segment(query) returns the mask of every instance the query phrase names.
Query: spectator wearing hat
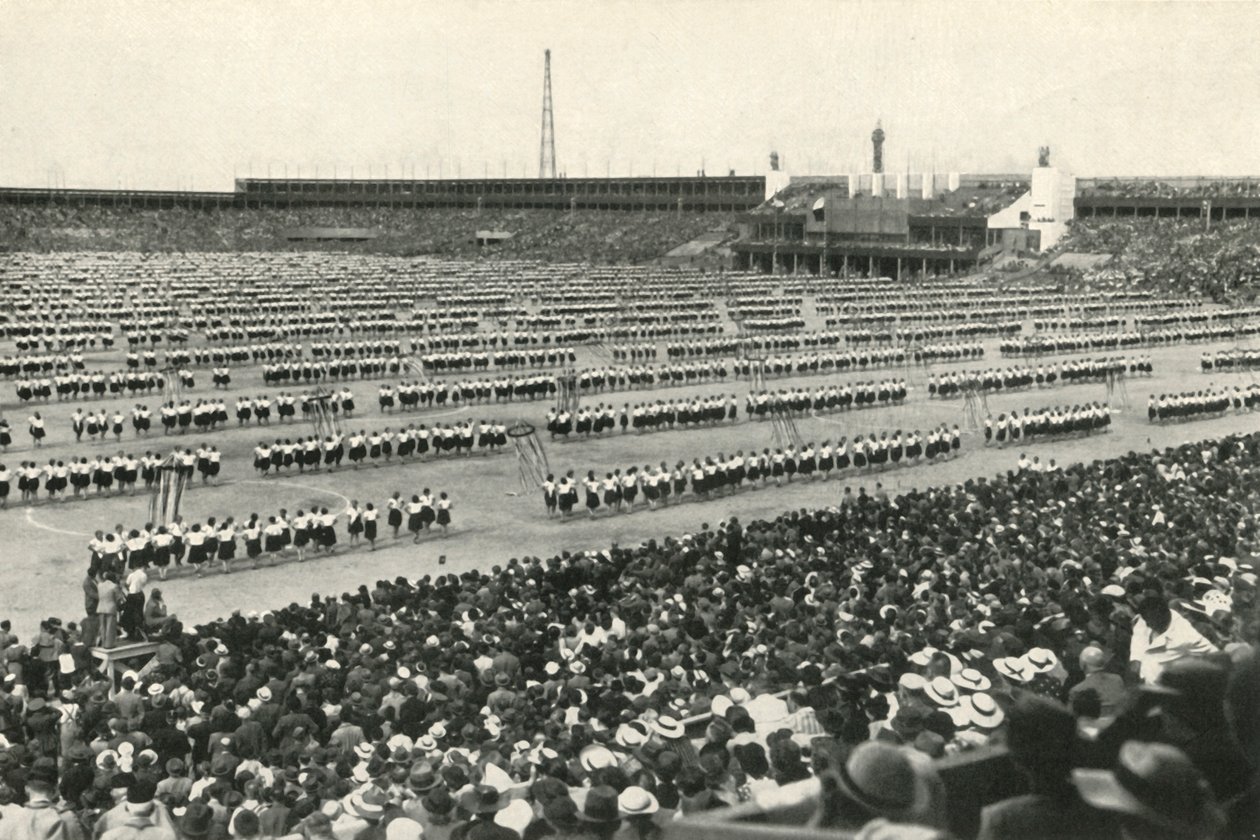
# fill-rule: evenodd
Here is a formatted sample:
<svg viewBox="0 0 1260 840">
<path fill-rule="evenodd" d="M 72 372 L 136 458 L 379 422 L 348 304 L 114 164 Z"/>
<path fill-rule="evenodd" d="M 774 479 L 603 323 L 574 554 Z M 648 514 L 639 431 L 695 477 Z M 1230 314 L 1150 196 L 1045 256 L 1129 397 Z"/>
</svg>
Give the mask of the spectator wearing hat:
<svg viewBox="0 0 1260 840">
<path fill-rule="evenodd" d="M 382 791 L 373 785 L 366 789 L 357 791 L 344 799 L 341 804 L 342 813 L 333 823 L 333 834 L 340 840 L 353 840 L 360 837 L 371 837 L 379 833 L 375 830 L 385 818 L 389 799 Z"/>
<path fill-rule="evenodd" d="M 614 836 L 615 840 L 658 840 L 664 833 L 659 822 L 660 806 L 655 796 L 649 791 L 637 785 L 633 785 L 622 790 L 617 799 L 619 813 L 622 819 L 622 825 Z"/>
<path fill-rule="evenodd" d="M 1117 816 L 1125 837 L 1146 838 L 1153 840 L 1209 840 L 1218 836 L 1225 826 L 1225 818 L 1212 793 L 1210 785 L 1194 765 L 1180 750 L 1165 744 L 1130 741 L 1122 746 L 1115 768 L 1108 770 L 1078 769 L 1073 772 L 1072 781 L 1082 798 L 1092 806 Z"/>
<path fill-rule="evenodd" d="M 520 840 L 515 831 L 495 823 L 495 816 L 507 806 L 509 801 L 507 795 L 493 786 L 482 784 L 471 787 L 459 797 L 458 806 L 471 816 L 468 820 L 455 826 L 450 833 L 451 840 Z"/>
<path fill-rule="evenodd" d="M 564 794 L 549 798 L 541 802 L 542 810 L 542 819 L 529 827 L 524 840 L 540 840 L 545 837 L 569 837 L 581 833 L 584 823 L 579 819 L 578 807 L 566 790 Z"/>
<path fill-rule="evenodd" d="M 157 783 L 156 790 L 156 798 L 170 806 L 182 806 L 187 802 L 192 786 L 192 781 L 187 775 L 184 761 L 180 758 L 172 758 L 167 760 L 164 766 L 166 777 Z"/>
<path fill-rule="evenodd" d="M 621 826 L 621 814 L 618 804 L 618 794 L 615 788 L 607 785 L 598 785 L 586 790 L 577 815 L 581 827 L 576 834 L 581 837 L 590 837 L 607 840 L 615 835 Z"/>
<path fill-rule="evenodd" d="M 943 827 L 944 815 L 934 802 L 933 781 L 924 776 L 906 748 L 879 741 L 866 741 L 856 746 L 844 761 L 831 764 L 820 776 L 822 786 L 818 809 L 811 824 L 820 828 L 859 832 L 877 819 L 901 825 L 933 829 Z"/>
<path fill-rule="evenodd" d="M 214 823 L 214 812 L 208 805 L 199 801 L 193 801 L 183 808 L 176 821 L 176 826 L 180 840 L 198 840 L 210 836 Z"/>
<path fill-rule="evenodd" d="M 1082 801 L 1070 780 L 1070 773 L 1078 754 L 1076 747 L 1076 722 L 1071 713 L 1057 701 L 1033 693 L 1025 693 L 1013 705 L 1007 717 L 1007 744 L 1011 760 L 1027 780 L 1031 792 L 988 805 L 982 809 L 978 840 L 1001 840 L 1021 838 L 1073 838 L 1113 837 L 1115 832 L 1111 821 Z"/>
<path fill-rule="evenodd" d="M 421 812 L 412 811 L 407 814 L 424 828 L 426 838 L 430 840 L 448 840 L 454 827 L 455 801 L 446 787 L 439 783 L 420 798 Z"/>
<path fill-rule="evenodd" d="M 1161 711 L 1159 740 L 1177 747 L 1187 756 L 1209 783 L 1218 802 L 1227 802 L 1243 794 L 1249 786 L 1255 766 L 1255 757 L 1247 758 L 1227 718 L 1226 695 L 1229 678 L 1229 661 L 1222 655 L 1214 657 L 1195 657 L 1178 660 L 1165 667 L 1156 686 L 1147 688 L 1156 692 Z"/>
</svg>

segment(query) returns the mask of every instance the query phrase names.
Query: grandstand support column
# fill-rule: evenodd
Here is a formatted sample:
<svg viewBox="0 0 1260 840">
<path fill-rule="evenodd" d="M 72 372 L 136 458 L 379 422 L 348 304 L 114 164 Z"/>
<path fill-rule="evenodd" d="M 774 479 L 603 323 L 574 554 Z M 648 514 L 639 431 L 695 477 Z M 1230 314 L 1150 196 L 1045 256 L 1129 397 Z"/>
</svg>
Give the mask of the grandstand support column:
<svg viewBox="0 0 1260 840">
<path fill-rule="evenodd" d="M 849 259 L 847 253 L 842 256 L 842 278 L 847 279 L 849 270 Z"/>
<path fill-rule="evenodd" d="M 897 261 L 897 271 L 896 278 L 899 283 L 902 279 L 902 258 L 898 256 Z"/>
<path fill-rule="evenodd" d="M 798 273 L 799 267 L 799 254 L 793 252 L 793 267 L 792 272 L 794 275 Z"/>
<path fill-rule="evenodd" d="M 868 258 L 868 278 L 875 278 L 875 261 L 873 255 Z"/>
</svg>

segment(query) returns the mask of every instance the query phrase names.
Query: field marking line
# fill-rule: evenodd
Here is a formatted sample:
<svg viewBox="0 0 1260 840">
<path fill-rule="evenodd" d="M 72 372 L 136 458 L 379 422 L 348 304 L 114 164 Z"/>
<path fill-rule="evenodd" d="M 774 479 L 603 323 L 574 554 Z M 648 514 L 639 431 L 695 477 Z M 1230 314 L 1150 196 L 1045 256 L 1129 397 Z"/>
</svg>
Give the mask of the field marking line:
<svg viewBox="0 0 1260 840">
<path fill-rule="evenodd" d="M 238 483 L 245 484 L 262 484 L 270 486 L 282 486 L 289 487 L 309 492 L 321 493 L 339 498 L 345 503 L 346 507 L 337 515 L 340 515 L 350 508 L 351 499 L 335 491 L 322 488 L 312 487 L 292 482 L 285 482 L 257 479 L 252 480 L 244 480 Z"/>
<path fill-rule="evenodd" d="M 40 529 L 54 533 L 66 535 L 85 537 L 91 537 L 92 535 L 88 533 L 78 532 L 65 530 L 42 524 L 34 520 L 32 508 L 28 507 L 25 513 L 25 518 L 28 524 Z"/>
</svg>

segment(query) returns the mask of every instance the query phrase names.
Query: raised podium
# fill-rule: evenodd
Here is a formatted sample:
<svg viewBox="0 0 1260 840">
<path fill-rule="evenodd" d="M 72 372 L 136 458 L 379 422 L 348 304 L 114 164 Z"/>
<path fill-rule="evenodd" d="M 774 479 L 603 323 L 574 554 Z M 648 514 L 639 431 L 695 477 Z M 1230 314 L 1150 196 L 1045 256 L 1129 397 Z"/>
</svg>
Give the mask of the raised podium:
<svg viewBox="0 0 1260 840">
<path fill-rule="evenodd" d="M 122 673 L 133 670 L 142 676 L 156 667 L 156 654 L 159 644 L 154 641 L 144 641 L 117 645 L 111 648 L 99 647 L 91 647 L 90 652 L 92 657 L 97 663 L 97 670 L 109 677 L 110 686 L 108 695 L 112 698 L 117 692 Z"/>
</svg>

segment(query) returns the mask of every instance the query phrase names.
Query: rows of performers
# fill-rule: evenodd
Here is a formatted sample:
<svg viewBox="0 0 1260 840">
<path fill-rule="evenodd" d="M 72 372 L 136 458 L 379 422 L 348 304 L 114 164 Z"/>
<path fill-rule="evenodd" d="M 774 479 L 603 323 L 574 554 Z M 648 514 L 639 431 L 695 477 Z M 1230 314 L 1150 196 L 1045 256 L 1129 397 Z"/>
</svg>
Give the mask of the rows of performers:
<svg viewBox="0 0 1260 840">
<path fill-rule="evenodd" d="M 137 436 L 147 436 L 153 428 L 154 411 L 145 404 L 135 404 L 125 415 L 119 407 L 109 410 L 102 408 L 95 411 L 78 409 L 70 416 L 70 426 L 76 440 L 106 440 L 110 435 L 120 441 L 125 428 L 129 424 Z M 159 406 L 157 413 L 164 434 L 186 434 L 190 429 L 210 433 L 229 421 L 226 405 L 222 399 L 217 400 L 170 401 Z"/>
<path fill-rule="evenodd" d="M 158 481 L 162 470 L 168 468 L 191 483 L 198 473 L 203 484 L 217 484 L 221 471 L 221 454 L 215 446 L 202 446 L 196 448 L 175 449 L 167 458 L 148 450 L 141 457 L 123 453 L 66 459 L 51 459 L 44 466 L 35 461 L 22 461 L 13 472 L 0 463 L 0 507 L 6 506 L 12 488 L 16 486 L 21 502 L 27 504 L 39 501 L 41 497 L 48 501 L 117 495 L 134 495 L 138 482 L 150 491 Z"/>
<path fill-rule="evenodd" d="M 253 569 L 291 556 L 301 562 L 313 555 L 332 555 L 339 545 L 338 526 L 343 521 L 349 549 L 353 550 L 365 543 L 374 551 L 379 538 L 381 509 L 372 503 L 361 504 L 353 499 L 345 510 L 333 513 L 326 507 L 313 507 L 289 513 L 286 508 L 265 517 L 254 512 L 238 521 L 235 517 L 209 517 L 203 522 L 187 522 L 178 514 L 166 525 L 127 529 L 120 525 L 112 532 L 97 531 L 87 544 L 92 572 L 154 570 L 165 581 L 171 568 L 190 567 L 198 578 L 217 563 L 223 573 L 231 572 L 241 550 Z M 451 525 L 453 502 L 445 491 L 434 494 L 428 487 L 406 499 L 397 491 L 384 505 L 386 524 L 392 531 L 392 539 L 399 539 L 404 525 L 415 543 L 432 530 L 445 535 Z"/>
<path fill-rule="evenodd" d="M 1148 376 L 1152 374 L 1153 366 L 1149 356 L 1089 359 L 1034 366 L 1016 366 L 928 375 L 928 397 L 954 398 L 969 390 L 989 392 L 1037 387 L 1053 387 L 1061 381 L 1065 384 L 1102 380 L 1110 376 Z"/>
<path fill-rule="evenodd" d="M 1231 410 L 1238 412 L 1250 412 L 1260 408 L 1260 383 L 1252 383 L 1244 387 L 1236 385 L 1231 389 L 1211 389 L 1173 394 L 1149 395 L 1147 409 L 1149 422 L 1181 421 L 1219 416 Z"/>
<path fill-rule="evenodd" d="M 780 336 L 726 337 L 667 343 L 666 354 L 670 359 L 689 358 L 703 356 L 733 356 L 746 349 L 754 352 L 793 351 L 803 348 L 838 347 L 844 342 L 844 335 L 838 332 L 811 332 L 794 335 Z"/>
<path fill-rule="evenodd" d="M 507 426 L 501 422 L 483 420 L 476 423 L 469 421 L 430 427 L 413 424 L 403 428 L 326 434 L 321 438 L 316 436 L 276 439 L 272 444 L 261 440 L 252 452 L 254 468 L 263 478 L 295 470 L 299 472 L 340 469 L 345 463 L 356 469 L 362 466 L 382 466 L 395 460 L 408 461 L 429 457 L 495 454 L 507 444 Z"/>
<path fill-rule="evenodd" d="M 693 459 L 690 464 L 680 460 L 671 468 L 663 461 L 657 466 L 633 467 L 606 472 L 602 478 L 590 469 L 584 478 L 577 478 L 573 469 L 558 479 L 550 473 L 541 488 L 548 517 L 569 518 L 581 499 L 589 517 L 595 517 L 601 508 L 615 513 L 636 511 L 640 495 L 649 510 L 689 497 L 702 501 L 725 496 L 740 490 L 783 486 L 797 480 L 829 480 L 832 475 L 880 471 L 904 464 L 910 465 L 956 457 L 961 448 L 961 431 L 942 425 L 924 435 L 917 430 L 904 435 L 901 430 L 855 438 L 851 443 L 843 437 L 833 446 L 829 440 L 816 448 L 812 442 L 800 447 L 752 450 L 746 457 L 742 451 Z"/>
<path fill-rule="evenodd" d="M 872 381 L 823 386 L 811 390 L 800 388 L 750 394 L 745 398 L 745 413 L 749 419 L 762 419 L 766 416 L 784 412 L 803 414 L 810 411 L 821 413 L 879 406 L 900 405 L 905 401 L 908 391 L 905 379 L 886 379 L 878 382 Z"/>
<path fill-rule="evenodd" d="M 1256 369 L 1260 367 L 1260 349 L 1249 349 L 1237 348 L 1230 350 L 1223 350 L 1212 353 L 1206 352 L 1201 355 L 1201 368 L 1203 372 Z"/>
<path fill-rule="evenodd" d="M 52 354 L 11 354 L 0 356 L 0 376 L 9 379 L 22 375 L 33 377 L 41 375 L 47 376 L 57 372 L 80 372 L 87 369 L 83 353 L 76 353 L 66 354 L 62 353 Z"/>
<path fill-rule="evenodd" d="M 660 400 L 631 406 L 627 403 L 620 409 L 600 402 L 596 407 L 584 406 L 575 411 L 548 409 L 546 427 L 552 438 L 568 438 L 571 434 L 587 437 L 613 431 L 619 427 L 622 433 L 632 430 L 640 432 L 713 425 L 727 421 L 733 422 L 737 419 L 738 404 L 735 396 L 717 395 L 676 400 Z"/>
<path fill-rule="evenodd" d="M 1037 438 L 1083 435 L 1108 431 L 1112 421 L 1110 408 L 1107 403 L 1092 402 L 1069 407 L 1059 406 L 1033 410 L 1025 407 L 1022 414 L 1017 411 L 987 416 L 984 422 L 984 433 L 986 445 L 992 444 L 1001 445 Z"/>
<path fill-rule="evenodd" d="M 51 402 L 55 394 L 57 401 L 116 398 L 125 395 L 149 394 L 163 391 L 167 384 L 167 375 L 157 372 L 101 371 L 59 374 L 50 377 L 20 378 L 15 383 L 15 392 L 19 402 Z M 195 378 L 192 372 L 182 368 L 175 374 L 184 388 L 195 388 Z"/>
</svg>

